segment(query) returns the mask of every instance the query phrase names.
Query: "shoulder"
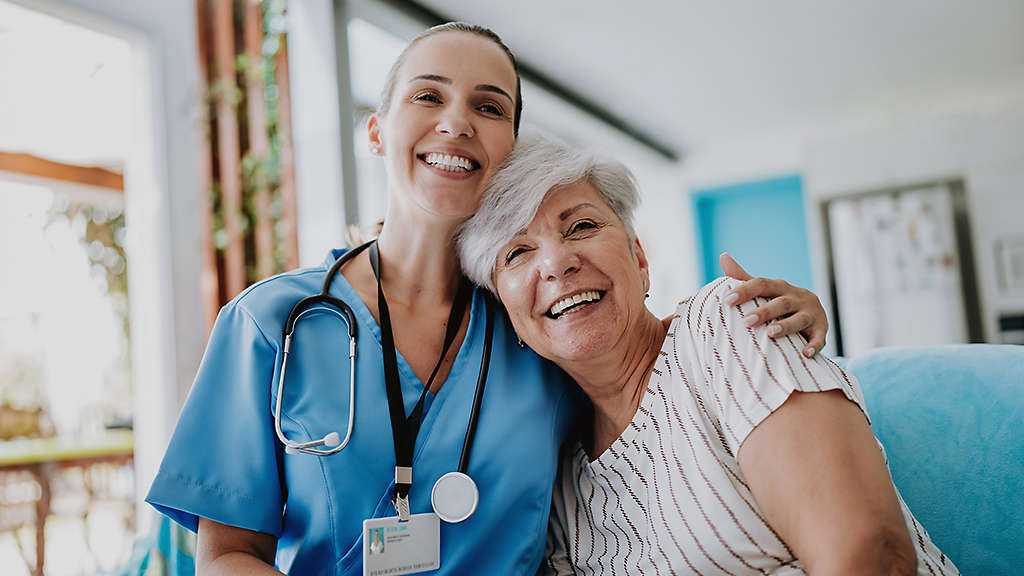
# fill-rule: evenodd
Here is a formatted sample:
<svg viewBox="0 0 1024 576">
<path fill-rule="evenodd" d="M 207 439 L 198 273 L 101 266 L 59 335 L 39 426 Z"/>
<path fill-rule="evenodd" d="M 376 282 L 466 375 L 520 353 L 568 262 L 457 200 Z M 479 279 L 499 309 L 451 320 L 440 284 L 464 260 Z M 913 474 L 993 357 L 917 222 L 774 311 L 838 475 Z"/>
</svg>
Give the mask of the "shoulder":
<svg viewBox="0 0 1024 576">
<path fill-rule="evenodd" d="M 238 294 L 228 305 L 238 307 L 257 315 L 261 310 L 274 305 L 283 299 L 287 299 L 297 294 L 310 295 L 318 293 L 327 270 L 321 266 L 297 269 L 278 274 L 256 282 Z"/>
<path fill-rule="evenodd" d="M 713 319 L 720 319 L 723 314 L 733 307 L 724 304 L 725 299 L 731 290 L 739 285 L 739 281 L 726 277 L 720 277 L 703 286 L 693 295 L 681 301 L 677 307 L 676 314 L 692 329 L 700 329 Z"/>
<path fill-rule="evenodd" d="M 724 303 L 731 290 L 740 285 L 740 281 L 727 277 L 720 277 L 703 286 L 694 294 L 683 299 L 678 303 L 669 332 L 676 335 L 678 341 L 681 336 L 689 336 L 699 342 L 706 342 L 708 338 L 716 336 L 716 327 L 724 325 L 728 326 L 742 321 L 742 313 L 739 308 Z"/>
<path fill-rule="evenodd" d="M 284 321 L 293 306 L 301 299 L 319 293 L 329 266 L 346 250 L 332 250 L 321 265 L 296 269 L 281 273 L 256 282 L 241 292 L 221 309 L 221 315 L 230 314 L 241 314 L 247 317 L 262 330 L 276 332 L 283 328 Z"/>
<path fill-rule="evenodd" d="M 318 293 L 325 273 L 322 268 L 307 268 L 287 272 L 259 281 L 241 292 L 221 309 L 218 319 L 235 316 L 246 318 L 262 331 L 269 334 L 281 331 L 290 310 L 302 298 Z"/>
</svg>

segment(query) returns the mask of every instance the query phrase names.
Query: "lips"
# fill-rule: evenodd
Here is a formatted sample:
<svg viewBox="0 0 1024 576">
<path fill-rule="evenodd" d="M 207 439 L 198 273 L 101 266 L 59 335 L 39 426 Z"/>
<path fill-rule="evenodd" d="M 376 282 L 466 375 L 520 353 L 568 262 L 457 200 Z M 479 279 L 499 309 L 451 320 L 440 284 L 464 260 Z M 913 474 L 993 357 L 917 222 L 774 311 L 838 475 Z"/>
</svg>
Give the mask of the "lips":
<svg viewBox="0 0 1024 576">
<path fill-rule="evenodd" d="M 556 319 L 568 314 L 575 312 L 590 304 L 600 301 L 604 295 L 604 291 L 594 290 L 584 290 L 561 298 L 552 305 L 545 314 L 550 318 Z"/>
</svg>

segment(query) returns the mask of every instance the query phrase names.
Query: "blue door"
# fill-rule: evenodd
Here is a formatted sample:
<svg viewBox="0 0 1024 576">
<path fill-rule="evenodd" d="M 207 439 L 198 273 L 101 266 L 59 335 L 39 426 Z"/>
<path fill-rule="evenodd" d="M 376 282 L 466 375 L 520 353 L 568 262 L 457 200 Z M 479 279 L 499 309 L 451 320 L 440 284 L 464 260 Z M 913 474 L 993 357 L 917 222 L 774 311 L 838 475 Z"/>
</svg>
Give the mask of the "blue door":
<svg viewBox="0 0 1024 576">
<path fill-rule="evenodd" d="M 704 283 L 722 275 L 718 257 L 721 252 L 728 252 L 753 275 L 785 279 L 792 284 L 810 289 L 812 285 L 801 176 L 790 176 L 697 191 L 692 193 L 698 246 L 698 259 Z"/>
</svg>

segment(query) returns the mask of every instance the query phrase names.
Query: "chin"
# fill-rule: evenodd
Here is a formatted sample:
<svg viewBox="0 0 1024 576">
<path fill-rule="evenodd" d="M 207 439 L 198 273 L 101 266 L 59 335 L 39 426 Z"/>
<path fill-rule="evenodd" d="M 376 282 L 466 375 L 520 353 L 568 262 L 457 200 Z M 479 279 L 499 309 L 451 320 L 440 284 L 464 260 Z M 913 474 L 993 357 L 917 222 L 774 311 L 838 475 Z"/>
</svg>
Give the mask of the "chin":
<svg viewBox="0 0 1024 576">
<path fill-rule="evenodd" d="M 609 334 L 601 333 L 594 334 L 583 331 L 567 335 L 553 335 L 550 339 L 550 356 L 542 354 L 557 363 L 568 362 L 581 362 L 602 356 L 611 349 L 613 341 Z"/>
<path fill-rule="evenodd" d="M 426 202 L 432 212 L 440 216 L 465 220 L 472 216 L 479 204 L 479 194 L 471 198 L 463 192 L 440 191 L 427 199 Z"/>
</svg>

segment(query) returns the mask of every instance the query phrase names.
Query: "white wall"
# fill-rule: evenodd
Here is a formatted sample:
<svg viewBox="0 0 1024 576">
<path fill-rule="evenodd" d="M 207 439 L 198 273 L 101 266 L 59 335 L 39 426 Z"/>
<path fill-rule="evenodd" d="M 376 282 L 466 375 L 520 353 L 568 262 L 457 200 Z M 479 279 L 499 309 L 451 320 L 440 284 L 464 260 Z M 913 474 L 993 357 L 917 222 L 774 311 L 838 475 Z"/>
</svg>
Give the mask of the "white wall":
<svg viewBox="0 0 1024 576">
<path fill-rule="evenodd" d="M 288 12 L 289 62 L 297 198 L 300 266 L 320 265 L 329 249 L 344 246 L 345 215 L 343 203 L 342 156 L 334 38 L 334 13 L 332 0 L 304 0 L 290 3 Z"/>
<path fill-rule="evenodd" d="M 1016 111 L 1006 111 L 992 117 L 978 113 L 925 118 L 909 124 L 820 142 L 808 154 L 806 170 L 808 194 L 816 203 L 838 194 L 883 188 L 895 185 L 919 183 L 947 177 L 958 177 L 964 180 L 978 282 L 984 332 L 987 342 L 998 342 L 997 319 L 1000 313 L 1024 310 L 1024 297 L 999 293 L 995 266 L 995 246 L 999 237 L 1024 232 L 1024 107 Z M 826 286 L 823 255 L 818 251 L 814 264 L 817 286 Z M 811 237 L 821 242 L 820 223 L 816 223 Z"/>
<path fill-rule="evenodd" d="M 200 230 L 199 221 L 201 195 L 198 168 L 202 137 L 197 120 L 199 93 L 195 3 L 190 1 L 126 2 L 118 0 L 16 0 L 27 6 L 129 41 L 133 51 L 136 93 L 132 96 L 133 136 L 133 152 L 125 167 L 127 240 L 132 347 L 132 376 L 135 398 L 135 460 L 140 530 L 146 530 L 149 508 L 141 502 L 157 469 L 182 403 L 201 359 L 206 335 L 202 313 L 199 273 Z"/>
<path fill-rule="evenodd" d="M 1024 310 L 1024 297 L 1000 293 L 995 273 L 994 246 L 998 236 L 1024 233 L 1024 69 L 967 85 L 951 86 L 929 92 L 904 91 L 898 94 L 879 94 L 855 107 L 841 108 L 797 119 L 777 129 L 693 151 L 678 173 L 686 191 L 792 173 L 804 175 L 811 260 L 817 294 L 828 304 L 828 286 L 819 205 L 824 200 L 835 195 L 949 178 L 962 178 L 965 183 L 986 340 L 998 342 L 996 319 L 1001 312 Z"/>
</svg>

